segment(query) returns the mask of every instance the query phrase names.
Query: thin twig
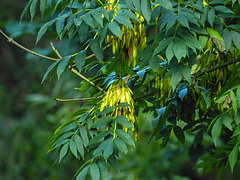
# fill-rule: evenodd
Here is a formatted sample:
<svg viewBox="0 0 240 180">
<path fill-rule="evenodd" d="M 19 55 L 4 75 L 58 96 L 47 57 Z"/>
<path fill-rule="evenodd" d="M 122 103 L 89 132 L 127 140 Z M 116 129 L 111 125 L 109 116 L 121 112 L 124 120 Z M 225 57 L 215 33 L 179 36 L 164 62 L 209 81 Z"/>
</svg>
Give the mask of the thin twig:
<svg viewBox="0 0 240 180">
<path fill-rule="evenodd" d="M 90 98 L 86 98 L 72 99 L 62 99 L 54 98 L 52 99 L 58 102 L 65 102 L 78 101 L 83 101 L 95 99 L 99 99 L 101 97 L 94 97 Z"/>
<path fill-rule="evenodd" d="M 69 66 L 69 69 L 74 73 L 87 82 L 98 89 L 98 90 L 103 91 L 103 89 L 91 81 L 87 78 L 81 74 L 76 70 L 71 67 L 73 66 Z M 51 45 L 53 50 L 61 60 L 62 57 L 58 51 L 54 46 L 52 42 Z"/>
<path fill-rule="evenodd" d="M 54 61 L 60 60 L 58 59 L 46 56 L 40 54 L 30 50 L 23 46 L 18 43 L 11 38 L 9 37 L 0 29 L 0 32 L 8 41 L 9 42 L 28 52 L 32 54 L 40 57 L 46 59 Z"/>
</svg>

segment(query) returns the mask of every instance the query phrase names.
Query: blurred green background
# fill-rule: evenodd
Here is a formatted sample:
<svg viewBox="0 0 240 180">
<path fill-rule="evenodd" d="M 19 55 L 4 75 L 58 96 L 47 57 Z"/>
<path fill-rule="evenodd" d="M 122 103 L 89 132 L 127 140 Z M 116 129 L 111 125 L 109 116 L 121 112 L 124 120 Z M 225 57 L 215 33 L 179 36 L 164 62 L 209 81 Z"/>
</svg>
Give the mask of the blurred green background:
<svg viewBox="0 0 240 180">
<path fill-rule="evenodd" d="M 45 179 L 63 180 L 71 179 L 78 168 L 80 164 L 72 155 L 68 155 L 59 165 L 58 160 L 58 152 L 52 152 L 47 155 L 47 146 L 54 131 L 58 126 L 70 119 L 72 114 L 82 105 L 80 102 L 62 103 L 58 104 L 52 98 L 79 98 L 86 93 L 74 90 L 75 87 L 79 87 L 80 79 L 70 72 L 64 73 L 59 81 L 55 77 L 50 81 L 46 81 L 41 85 L 41 81 L 44 74 L 51 62 L 37 57 L 25 52 L 12 44 L 8 43 L 4 37 L 0 34 L 0 179 L 8 180 Z M 185 145 L 180 144 L 174 136 L 165 149 L 161 150 L 158 142 L 152 141 L 149 145 L 148 142 L 151 136 L 151 122 L 153 118 L 151 114 L 146 114 L 142 113 L 139 119 L 141 135 L 141 141 L 136 143 L 136 149 L 131 149 L 127 156 L 119 161 L 121 171 L 111 170 L 109 174 L 109 179 L 152 179 L 194 180 L 207 179 L 238 179 L 239 171 L 233 175 L 227 170 L 221 174 L 216 170 L 204 176 L 203 170 L 192 170 L 203 151 L 210 147 L 210 143 L 206 137 L 203 142 L 203 146 L 199 146 L 194 149 L 191 145 L 193 140 L 191 136 L 187 135 L 186 141 Z M 57 41 L 55 35 L 50 30 L 44 37 L 36 47 L 35 44 L 36 33 L 41 25 L 40 17 L 35 19 L 31 24 L 29 17 L 25 18 L 21 24 L 19 22 L 20 15 L 27 1 L 21 0 L 1 0 L 0 11 L 0 26 L 2 30 L 21 44 L 37 52 L 54 57 L 54 54 L 51 52 L 50 41 L 54 43 L 61 54 L 66 55 L 75 51 L 79 46 L 78 40 L 74 39 L 70 42 L 66 40 L 62 42 Z"/>
</svg>

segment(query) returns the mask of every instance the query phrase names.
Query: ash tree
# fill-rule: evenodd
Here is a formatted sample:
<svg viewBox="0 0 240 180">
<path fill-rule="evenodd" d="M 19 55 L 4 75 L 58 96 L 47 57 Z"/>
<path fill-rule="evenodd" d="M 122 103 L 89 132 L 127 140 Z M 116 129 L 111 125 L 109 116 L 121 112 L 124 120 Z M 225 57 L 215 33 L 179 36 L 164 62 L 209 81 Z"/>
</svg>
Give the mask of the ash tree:
<svg viewBox="0 0 240 180">
<path fill-rule="evenodd" d="M 54 132 L 49 147 L 49 152 L 55 150 L 59 152 L 59 162 L 69 153 L 79 159 L 81 165 L 75 175 L 76 180 L 85 179 L 88 173 L 94 179 L 107 178 L 108 170 L 111 166 L 117 170 L 117 160 L 128 152 L 129 148 L 134 147 L 136 142 L 142 140 L 139 132 L 138 117 L 141 112 L 154 114 L 154 118 L 152 122 L 153 129 L 150 141 L 159 141 L 162 149 L 166 147 L 172 133 L 181 143 L 185 143 L 185 136 L 190 134 L 193 138 L 192 144 L 195 148 L 204 141 L 206 137 L 211 138 L 212 149 L 207 151 L 195 168 L 204 168 L 207 173 L 217 167 L 231 168 L 232 173 L 239 159 L 240 141 L 240 63 L 240 1 L 232 0 L 206 0 L 202 1 L 186 0 L 85 0 L 29 0 L 21 15 L 21 19 L 28 13 L 32 21 L 39 6 L 43 23 L 36 36 L 36 44 L 47 34 L 49 29 L 54 30 L 58 40 L 70 39 L 79 40 L 79 48 L 77 52 L 63 57 L 51 43 L 55 57 L 43 56 L 25 48 L 29 52 L 46 59 L 54 61 L 51 66 L 47 69 L 42 81 L 56 76 L 60 78 L 62 73 L 69 70 L 76 74 L 82 80 L 77 90 L 82 91 L 88 91 L 89 97 L 79 98 L 86 102 L 72 117 L 68 122 L 62 125 Z M 98 70 L 94 76 L 87 78 L 88 72 L 94 67 Z M 0 31 L 8 40 L 21 48 L 24 48 L 15 41 Z"/>
</svg>

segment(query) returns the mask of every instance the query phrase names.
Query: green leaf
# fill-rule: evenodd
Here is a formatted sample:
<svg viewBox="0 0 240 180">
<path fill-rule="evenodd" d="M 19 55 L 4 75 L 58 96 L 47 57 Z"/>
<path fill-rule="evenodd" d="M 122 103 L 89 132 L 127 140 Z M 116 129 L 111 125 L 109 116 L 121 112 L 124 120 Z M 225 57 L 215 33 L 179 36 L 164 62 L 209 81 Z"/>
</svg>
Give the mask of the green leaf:
<svg viewBox="0 0 240 180">
<path fill-rule="evenodd" d="M 79 52 L 75 57 L 75 62 L 77 69 L 78 67 L 79 72 L 83 71 L 82 70 L 83 65 L 84 66 L 86 58 L 86 50 L 83 50 Z"/>
<path fill-rule="evenodd" d="M 174 71 L 176 72 L 172 75 L 171 80 L 171 85 L 173 89 L 173 92 L 179 84 L 182 78 L 181 74 L 181 70 L 176 70 L 178 71 Z"/>
<path fill-rule="evenodd" d="M 168 20 L 166 28 L 167 32 L 176 24 L 177 18 L 176 14 L 172 14 L 174 15 L 172 18 Z"/>
<path fill-rule="evenodd" d="M 187 52 L 185 44 L 183 40 L 179 40 L 181 41 L 178 41 L 173 44 L 173 48 L 174 54 L 178 60 L 178 62 L 180 62 L 182 57 L 185 57 Z"/>
<path fill-rule="evenodd" d="M 46 9 L 47 1 L 48 0 L 40 0 L 40 9 L 42 18 L 42 20 Z"/>
<path fill-rule="evenodd" d="M 139 19 L 136 17 L 136 15 L 129 10 L 125 9 L 121 9 L 116 12 L 117 13 L 126 17 L 135 21 L 139 22 L 140 23 Z"/>
<path fill-rule="evenodd" d="M 156 48 L 155 49 L 152 56 L 154 56 L 159 53 L 166 47 L 167 47 L 168 44 L 172 41 L 172 37 L 167 37 L 169 38 L 164 39 L 161 41 L 160 42 Z"/>
<path fill-rule="evenodd" d="M 213 25 L 215 17 L 215 13 L 214 9 L 210 9 L 208 12 L 208 20 L 209 24 L 213 27 Z"/>
<path fill-rule="evenodd" d="M 231 138 L 240 134 L 240 122 L 235 129 L 233 134 Z"/>
<path fill-rule="evenodd" d="M 117 107 L 135 107 L 127 103 L 119 103 Z"/>
<path fill-rule="evenodd" d="M 60 34 L 61 34 L 64 27 L 65 18 L 60 18 L 60 19 L 56 21 L 56 30 L 58 35 L 60 36 Z"/>
<path fill-rule="evenodd" d="M 126 17 L 122 15 L 116 15 L 114 18 L 114 20 L 121 24 L 126 26 L 132 29 L 133 30 L 134 30 L 130 20 Z"/>
<path fill-rule="evenodd" d="M 186 65 L 185 65 L 181 67 L 181 73 L 183 77 L 187 80 L 190 85 L 192 81 L 191 76 L 191 69 Z"/>
<path fill-rule="evenodd" d="M 76 180 L 85 180 L 87 174 L 89 170 L 89 166 L 86 167 L 80 172 L 76 178 Z"/>
<path fill-rule="evenodd" d="M 224 41 L 226 46 L 226 50 L 228 50 L 230 48 L 232 41 L 231 31 L 229 31 L 226 27 L 223 31 L 222 37 Z"/>
<path fill-rule="evenodd" d="M 75 143 L 72 139 L 70 142 L 70 149 L 72 153 L 73 153 L 76 158 L 78 158 L 77 148 Z"/>
<path fill-rule="evenodd" d="M 151 15 L 151 10 L 150 1 L 148 0 L 141 0 L 141 9 L 143 16 L 146 20 L 148 23 L 150 21 Z"/>
<path fill-rule="evenodd" d="M 131 128 L 135 128 L 133 126 L 128 120 L 125 116 L 119 115 L 121 116 L 117 116 L 115 120 L 120 124 L 124 126 L 124 127 Z"/>
<path fill-rule="evenodd" d="M 90 14 L 86 13 L 82 16 L 82 18 L 86 24 L 94 28 L 93 20 Z"/>
<path fill-rule="evenodd" d="M 20 22 L 22 22 L 22 19 L 23 17 L 29 9 L 31 4 L 33 0 L 29 0 L 23 10 L 20 16 Z"/>
<path fill-rule="evenodd" d="M 56 67 L 60 61 L 59 60 L 55 62 L 47 69 L 47 70 L 44 75 L 41 83 L 43 83 L 52 69 Z"/>
<path fill-rule="evenodd" d="M 171 41 L 166 50 L 166 55 L 168 62 L 170 62 L 174 55 L 173 49 L 174 45 L 175 44 Z"/>
<path fill-rule="evenodd" d="M 104 16 L 107 20 L 109 20 L 109 16 L 107 10 L 103 7 L 98 7 L 97 10 L 99 10 Z"/>
<path fill-rule="evenodd" d="M 118 24 L 114 21 L 113 21 L 109 23 L 108 26 L 109 30 L 114 34 L 121 39 L 121 30 Z"/>
<path fill-rule="evenodd" d="M 172 4 L 170 0 L 157 0 L 157 1 L 162 7 L 166 9 L 173 10 Z"/>
<path fill-rule="evenodd" d="M 88 131 L 84 128 L 86 127 L 81 126 L 79 130 L 80 131 L 81 139 L 82 137 L 83 144 L 86 148 L 87 144 L 88 146 L 89 140 L 87 132 Z"/>
<path fill-rule="evenodd" d="M 233 173 L 234 167 L 236 163 L 238 158 L 238 154 L 239 152 L 238 147 L 235 147 L 231 152 L 229 156 L 229 162 L 231 170 L 232 174 Z"/>
<path fill-rule="evenodd" d="M 232 106 L 235 112 L 235 116 L 237 113 L 237 99 L 233 91 L 231 89 L 230 91 L 230 97 L 232 101 Z"/>
<path fill-rule="evenodd" d="M 76 145 L 76 147 L 80 155 L 84 158 L 84 149 L 82 141 L 79 135 L 77 134 L 75 134 L 74 137 L 74 141 Z"/>
<path fill-rule="evenodd" d="M 112 121 L 113 117 L 111 116 L 107 116 L 100 118 L 95 124 L 94 123 L 92 127 L 98 128 L 101 127 L 105 126 L 107 124 Z"/>
<path fill-rule="evenodd" d="M 113 151 L 113 141 L 108 141 L 108 145 L 107 143 L 106 147 L 103 152 L 103 156 L 106 161 L 107 161 L 110 155 L 112 155 Z"/>
<path fill-rule="evenodd" d="M 99 41 L 96 39 L 92 40 L 90 43 L 90 47 L 96 57 L 99 61 L 103 61 L 103 51 L 102 47 L 100 47 Z"/>
<path fill-rule="evenodd" d="M 237 88 L 236 93 L 237 98 L 239 106 L 240 108 L 240 88 Z"/>
<path fill-rule="evenodd" d="M 96 148 L 98 149 L 95 149 L 94 153 L 93 151 L 93 155 L 94 157 L 92 158 L 96 158 L 98 156 L 102 153 L 105 148 L 107 148 L 107 146 L 109 142 L 109 141 L 113 141 L 110 139 L 108 139 L 104 141 Z"/>
<path fill-rule="evenodd" d="M 47 30 L 48 27 L 52 25 L 55 21 L 55 20 L 56 19 L 52 20 L 44 24 L 40 29 L 37 35 L 37 37 L 36 44 L 37 44 Z"/>
<path fill-rule="evenodd" d="M 59 64 L 57 68 L 57 73 L 58 79 L 59 79 L 61 75 L 65 70 L 68 64 L 70 59 L 71 59 L 72 56 L 69 56 L 65 57 L 61 59 Z"/>
<path fill-rule="evenodd" d="M 240 50 L 240 33 L 239 33 L 235 31 L 231 31 L 232 40 L 237 48 Z"/>
<path fill-rule="evenodd" d="M 36 12 L 36 9 L 38 0 L 32 0 L 32 2 L 30 8 L 31 21 L 32 21 L 34 16 Z"/>
<path fill-rule="evenodd" d="M 103 19 L 101 14 L 95 9 L 91 11 L 90 10 L 90 15 L 91 13 L 93 17 L 101 26 L 102 28 L 103 26 Z"/>
<path fill-rule="evenodd" d="M 93 139 L 91 139 L 88 145 L 91 145 L 95 143 L 104 138 L 112 132 L 109 130 L 108 131 L 104 131 L 95 136 Z"/>
<path fill-rule="evenodd" d="M 127 146 L 126 145 L 121 139 L 117 138 L 113 140 L 115 141 L 114 142 L 116 146 L 119 150 L 125 154 L 128 152 Z"/>
<path fill-rule="evenodd" d="M 232 126 L 231 124 L 233 120 L 231 116 L 224 114 L 222 117 L 222 123 L 231 131 L 233 131 Z"/>
<path fill-rule="evenodd" d="M 100 173 L 103 180 L 104 180 L 108 179 L 109 175 L 107 166 L 104 160 L 100 159 L 98 159 L 97 162 L 99 168 L 101 173 Z"/>
<path fill-rule="evenodd" d="M 69 142 L 68 142 L 61 148 L 60 153 L 59 163 L 62 159 L 66 154 L 68 150 Z"/>
<path fill-rule="evenodd" d="M 226 7 L 224 6 L 216 6 L 214 7 L 215 11 L 217 11 L 225 13 L 233 13 L 234 15 L 233 11 L 232 11 Z"/>
<path fill-rule="evenodd" d="M 157 71 L 159 67 L 159 62 L 160 64 L 159 59 L 159 57 L 157 56 L 153 56 L 153 57 L 149 59 L 149 64 L 150 68 L 153 72 L 157 72 Z"/>
<path fill-rule="evenodd" d="M 135 148 L 135 144 L 131 137 L 128 133 L 123 131 L 124 130 L 118 129 L 117 128 L 116 132 L 119 137 L 126 143 L 129 145 L 134 146 Z"/>
<path fill-rule="evenodd" d="M 91 164 L 90 169 L 90 174 L 93 180 L 99 180 L 100 178 L 100 172 L 97 164 L 96 163 L 92 163 L 94 164 Z"/>
<path fill-rule="evenodd" d="M 207 30 L 211 37 L 213 37 L 219 40 L 223 41 L 223 38 L 219 35 L 218 31 L 215 30 L 211 28 L 207 27 Z"/>
<path fill-rule="evenodd" d="M 221 115 L 215 122 L 212 129 L 211 134 L 215 145 L 217 148 L 217 141 L 221 133 L 222 129 L 222 120 Z"/>
<path fill-rule="evenodd" d="M 183 130 L 178 126 L 174 126 L 173 131 L 175 135 L 180 142 L 184 144 L 185 140 L 185 136 Z"/>
<path fill-rule="evenodd" d="M 183 13 L 182 14 L 181 12 L 177 18 L 178 22 L 183 26 L 188 28 L 189 30 L 189 23 L 187 19 L 184 15 Z"/>
</svg>

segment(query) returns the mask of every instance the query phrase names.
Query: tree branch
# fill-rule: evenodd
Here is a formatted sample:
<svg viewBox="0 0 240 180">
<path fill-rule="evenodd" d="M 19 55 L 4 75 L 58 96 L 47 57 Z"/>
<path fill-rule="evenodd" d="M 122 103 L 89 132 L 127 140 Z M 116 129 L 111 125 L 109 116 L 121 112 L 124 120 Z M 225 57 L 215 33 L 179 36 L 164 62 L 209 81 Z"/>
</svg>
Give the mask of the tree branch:
<svg viewBox="0 0 240 180">
<path fill-rule="evenodd" d="M 0 29 L 0 32 L 8 41 L 9 42 L 30 53 L 34 55 L 38 56 L 42 58 L 54 61 L 57 61 L 61 59 L 62 57 L 54 46 L 52 42 L 50 43 L 53 51 L 55 52 L 58 57 L 58 59 L 56 58 L 54 58 L 42 55 L 31 50 L 21 45 L 8 36 Z M 94 83 L 92 82 L 84 76 L 70 66 L 70 70 L 81 78 L 86 81 L 90 84 L 98 89 L 98 90 L 103 91 L 103 89 Z M 91 55 L 86 58 L 87 59 L 89 59 L 95 56 L 94 54 Z M 111 44 L 104 47 L 105 49 L 109 47 L 110 47 Z"/>
<path fill-rule="evenodd" d="M 196 78 L 197 78 L 208 73 L 215 71 L 229 65 L 233 64 L 237 62 L 240 62 L 240 59 L 236 60 L 229 61 L 218 66 L 216 66 L 207 70 L 204 72 L 193 74 Z"/>
<path fill-rule="evenodd" d="M 91 98 L 86 98 L 72 99 L 62 99 L 54 98 L 52 99 L 58 102 L 67 102 L 78 101 L 82 101 L 95 99 L 99 99 L 101 97 L 95 97 Z"/>
<path fill-rule="evenodd" d="M 40 57 L 46 59 L 54 61 L 60 60 L 58 59 L 46 56 L 40 54 L 30 50 L 23 46 L 18 43 L 11 38 L 9 37 L 0 29 L 0 32 L 8 41 L 9 42 L 28 52 L 32 54 Z"/>
</svg>

